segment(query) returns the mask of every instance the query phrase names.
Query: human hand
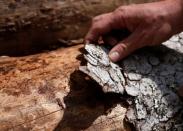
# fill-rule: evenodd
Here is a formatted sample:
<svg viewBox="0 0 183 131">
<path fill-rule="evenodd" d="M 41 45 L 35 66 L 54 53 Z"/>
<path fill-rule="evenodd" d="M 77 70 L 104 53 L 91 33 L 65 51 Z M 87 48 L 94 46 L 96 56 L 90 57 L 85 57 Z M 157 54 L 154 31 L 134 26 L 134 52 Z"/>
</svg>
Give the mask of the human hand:
<svg viewBox="0 0 183 131">
<path fill-rule="evenodd" d="M 181 26 L 183 14 L 182 11 L 183 8 L 180 3 L 181 0 L 166 0 L 166 1 L 144 4 L 126 6 L 122 6 L 117 9 L 113 12 L 105 14 L 98 16 L 93 19 L 91 28 L 85 38 L 85 41 L 88 41 L 97 43 L 101 36 L 104 42 L 114 46 L 112 50 L 110 51 L 109 56 L 112 61 L 116 62 L 120 60 L 136 50 L 145 46 L 152 46 L 160 44 L 164 41 L 168 39 L 174 34 L 180 32 L 182 28 Z M 113 30 L 122 30 L 126 29 L 130 32 L 129 36 L 122 40 L 117 39 L 117 36 L 112 34 Z"/>
</svg>

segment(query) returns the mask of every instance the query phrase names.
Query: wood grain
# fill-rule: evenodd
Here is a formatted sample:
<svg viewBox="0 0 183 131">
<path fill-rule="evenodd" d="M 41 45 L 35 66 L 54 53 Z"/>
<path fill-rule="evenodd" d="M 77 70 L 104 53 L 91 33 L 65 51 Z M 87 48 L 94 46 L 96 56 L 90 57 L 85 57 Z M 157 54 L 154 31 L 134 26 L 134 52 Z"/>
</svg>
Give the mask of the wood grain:
<svg viewBox="0 0 183 131">
<path fill-rule="evenodd" d="M 17 131 L 30 130 L 44 130 L 48 131 L 55 130 L 71 131 L 82 130 L 96 130 L 100 131 L 115 130 L 125 130 L 127 125 L 123 123 L 124 116 L 126 111 L 126 106 L 124 101 L 120 98 L 121 96 L 110 94 L 105 95 L 96 83 L 78 70 L 80 63 L 80 49 L 83 45 L 79 45 L 65 49 L 59 49 L 55 51 L 22 57 L 1 57 L 0 60 L 0 131 L 13 130 Z"/>
</svg>

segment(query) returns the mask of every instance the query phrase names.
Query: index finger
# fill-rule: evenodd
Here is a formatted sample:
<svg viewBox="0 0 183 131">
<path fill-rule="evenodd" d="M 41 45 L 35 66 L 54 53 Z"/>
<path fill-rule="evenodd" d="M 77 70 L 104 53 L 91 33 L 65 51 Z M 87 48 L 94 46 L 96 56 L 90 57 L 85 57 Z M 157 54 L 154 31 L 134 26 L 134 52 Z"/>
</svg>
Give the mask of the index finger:
<svg viewBox="0 0 183 131">
<path fill-rule="evenodd" d="M 113 17 L 112 13 L 108 13 L 106 14 L 100 15 L 94 18 L 93 17 L 92 24 L 92 25 L 89 30 L 85 38 L 85 41 L 94 42 L 98 42 L 99 37 L 106 34 L 112 30 L 113 28 Z"/>
</svg>

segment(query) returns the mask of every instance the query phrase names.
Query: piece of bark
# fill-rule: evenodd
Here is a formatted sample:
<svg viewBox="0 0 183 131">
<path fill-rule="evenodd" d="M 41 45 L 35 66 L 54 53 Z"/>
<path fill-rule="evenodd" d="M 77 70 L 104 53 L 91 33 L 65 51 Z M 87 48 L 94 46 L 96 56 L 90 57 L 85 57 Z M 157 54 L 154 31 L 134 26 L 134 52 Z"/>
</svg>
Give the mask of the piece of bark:
<svg viewBox="0 0 183 131">
<path fill-rule="evenodd" d="M 121 68 L 117 65 L 111 62 L 108 57 L 108 50 L 103 47 L 98 46 L 91 44 L 86 44 L 85 48 L 88 53 L 88 54 L 85 55 L 85 59 L 88 61 L 87 66 L 88 67 L 80 67 L 80 70 L 88 74 L 102 86 L 105 93 L 110 92 L 120 93 L 122 94 L 124 93 L 125 79 L 122 73 L 121 72 Z"/>
<path fill-rule="evenodd" d="M 22 53 L 27 51 L 31 49 L 44 48 L 49 45 L 52 45 L 56 43 L 60 43 L 57 45 L 62 45 L 63 41 L 82 38 L 88 30 L 92 17 L 104 13 L 112 11 L 116 8 L 126 3 L 139 3 L 144 0 L 137 0 L 129 2 L 128 0 L 55 0 L 38 0 L 40 1 L 34 0 L 0 0 L 0 44 L 1 42 L 0 54 L 11 54 L 15 55 L 18 52 Z M 65 42 L 69 44 L 67 45 L 72 44 L 69 42 Z"/>
<path fill-rule="evenodd" d="M 177 93 L 178 89 L 183 85 L 183 41 L 182 33 L 175 36 L 163 44 L 164 46 L 157 47 L 149 49 L 143 49 L 135 53 L 119 63 L 119 66 L 109 61 L 107 51 L 109 49 L 95 45 L 87 44 L 85 48 L 87 52 L 86 57 L 87 62 L 88 60 L 87 66 L 81 67 L 80 70 L 89 75 L 101 85 L 104 92 L 109 92 L 120 93 L 124 94 L 123 90 L 130 96 L 132 96 L 132 99 L 128 100 L 131 104 L 126 115 L 127 121 L 133 124 L 137 130 L 141 131 L 162 130 L 183 130 L 183 103 L 180 99 Z M 117 83 L 121 84 L 109 84 L 112 83 L 116 83 L 116 76 L 118 76 Z M 121 74 L 119 72 L 121 66 Z M 123 79 L 119 79 L 120 76 Z M 113 71 L 111 75 L 111 70 Z"/>
<path fill-rule="evenodd" d="M 87 78 L 87 76 L 81 72 L 77 71 L 80 64 L 79 55 L 81 54 L 79 50 L 84 46 L 80 45 L 64 49 L 59 49 L 55 51 L 21 57 L 0 57 L 0 130 L 3 131 L 12 130 L 16 131 L 35 130 L 42 130 L 47 131 L 56 130 L 60 131 L 93 130 L 103 131 L 108 130 L 129 130 L 126 124 L 122 123 L 125 117 L 126 107 L 118 95 L 105 95 L 95 82 Z"/>
</svg>

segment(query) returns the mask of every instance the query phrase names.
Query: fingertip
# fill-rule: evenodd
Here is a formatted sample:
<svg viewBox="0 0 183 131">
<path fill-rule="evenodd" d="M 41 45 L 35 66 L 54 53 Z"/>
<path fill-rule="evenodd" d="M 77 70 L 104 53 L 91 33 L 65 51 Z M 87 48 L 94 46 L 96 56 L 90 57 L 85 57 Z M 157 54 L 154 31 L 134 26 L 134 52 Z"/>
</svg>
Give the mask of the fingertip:
<svg viewBox="0 0 183 131">
<path fill-rule="evenodd" d="M 114 51 L 109 53 L 109 57 L 112 62 L 116 62 L 119 61 L 120 55 L 117 51 Z"/>
<path fill-rule="evenodd" d="M 92 37 L 90 37 L 86 36 L 84 40 L 84 44 L 95 43 L 95 41 L 96 40 L 92 39 Z"/>
<path fill-rule="evenodd" d="M 92 38 L 90 34 L 90 32 L 88 32 L 85 37 L 84 40 L 85 43 L 89 42 L 93 39 Z"/>
<path fill-rule="evenodd" d="M 89 40 L 85 39 L 83 42 L 84 44 L 88 44 L 91 43 Z"/>
<path fill-rule="evenodd" d="M 127 46 L 126 45 L 122 43 L 118 43 L 110 52 L 109 55 L 110 59 L 114 62 L 117 62 L 124 58 L 127 54 L 128 53 Z"/>
<path fill-rule="evenodd" d="M 94 43 L 96 43 L 98 41 L 98 37 L 97 33 L 92 30 L 94 29 L 90 29 L 85 37 L 85 42 Z"/>
</svg>

